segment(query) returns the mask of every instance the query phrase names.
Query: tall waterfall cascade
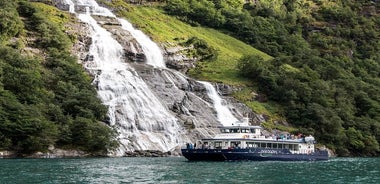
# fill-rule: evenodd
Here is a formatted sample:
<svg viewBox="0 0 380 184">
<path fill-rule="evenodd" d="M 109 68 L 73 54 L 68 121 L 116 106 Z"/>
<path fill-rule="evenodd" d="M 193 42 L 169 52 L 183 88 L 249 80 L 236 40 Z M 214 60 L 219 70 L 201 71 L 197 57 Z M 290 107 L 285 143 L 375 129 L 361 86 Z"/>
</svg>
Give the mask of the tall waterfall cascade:
<svg viewBox="0 0 380 184">
<path fill-rule="evenodd" d="M 240 120 L 236 119 L 228 108 L 227 106 L 223 105 L 222 100 L 218 94 L 216 90 L 210 83 L 203 81 L 198 81 L 201 83 L 206 87 L 207 91 L 207 93 L 209 96 L 213 101 L 214 107 L 217 112 L 217 116 L 220 123 L 221 123 L 225 126 L 230 126 L 234 123 L 239 121 Z"/>
<path fill-rule="evenodd" d="M 167 67 L 165 65 L 163 56 L 160 49 L 156 43 L 155 43 L 147 36 L 141 31 L 134 28 L 131 23 L 123 19 L 118 19 L 122 25 L 122 28 L 130 32 L 133 36 L 140 44 L 146 56 L 147 62 L 147 64 L 151 65 L 155 67 L 163 68 Z"/>
<path fill-rule="evenodd" d="M 157 44 L 152 41 L 142 32 L 136 29 L 126 20 L 117 17 L 109 10 L 99 6 L 95 0 L 61 0 L 65 5 L 69 6 L 69 11 L 76 14 L 79 19 L 88 25 L 90 36 L 92 40 L 88 53 L 92 58 L 82 64 L 95 78 L 93 82 L 102 101 L 108 108 L 109 124 L 116 128 L 119 134 L 118 138 L 121 144 L 117 151 L 109 154 L 116 156 L 122 156 L 129 152 L 140 150 L 158 150 L 163 152 L 174 151 L 185 143 L 200 137 L 212 135 L 215 130 L 211 127 L 219 124 L 230 125 L 238 120 L 224 104 L 213 86 L 207 82 L 194 81 L 177 71 L 166 68 L 163 55 Z M 128 31 L 140 45 L 146 57 L 146 65 L 152 66 L 140 71 L 134 67 L 135 64 L 125 61 L 123 47 L 106 28 L 102 27 L 92 15 L 110 17 L 114 17 L 120 24 L 122 29 Z"/>
</svg>

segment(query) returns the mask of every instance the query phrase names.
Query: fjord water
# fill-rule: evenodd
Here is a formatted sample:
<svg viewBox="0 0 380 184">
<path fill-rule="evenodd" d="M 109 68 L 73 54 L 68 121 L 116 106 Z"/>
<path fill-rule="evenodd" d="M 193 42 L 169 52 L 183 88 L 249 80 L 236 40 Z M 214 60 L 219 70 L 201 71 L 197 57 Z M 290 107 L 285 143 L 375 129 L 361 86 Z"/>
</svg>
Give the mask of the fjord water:
<svg viewBox="0 0 380 184">
<path fill-rule="evenodd" d="M 125 157 L 123 158 L 97 158 L 75 159 L 0 159 L 0 183 L 114 183 L 346 183 L 380 183 L 380 158 L 335 158 L 328 161 L 314 162 L 188 162 L 185 158 L 181 157 L 147 158 L 137 157 Z"/>
</svg>

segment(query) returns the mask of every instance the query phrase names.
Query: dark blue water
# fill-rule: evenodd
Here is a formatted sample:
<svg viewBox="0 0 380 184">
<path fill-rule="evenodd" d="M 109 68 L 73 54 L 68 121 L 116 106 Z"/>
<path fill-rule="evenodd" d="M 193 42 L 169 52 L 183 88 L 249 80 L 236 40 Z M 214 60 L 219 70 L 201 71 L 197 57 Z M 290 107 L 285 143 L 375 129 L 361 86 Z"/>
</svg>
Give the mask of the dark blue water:
<svg viewBox="0 0 380 184">
<path fill-rule="evenodd" d="M 337 158 L 321 162 L 189 162 L 185 159 L 181 157 L 171 157 L 167 158 L 97 158 L 75 159 L 0 159 L 0 183 L 114 183 L 376 183 L 380 183 L 380 158 Z"/>
</svg>

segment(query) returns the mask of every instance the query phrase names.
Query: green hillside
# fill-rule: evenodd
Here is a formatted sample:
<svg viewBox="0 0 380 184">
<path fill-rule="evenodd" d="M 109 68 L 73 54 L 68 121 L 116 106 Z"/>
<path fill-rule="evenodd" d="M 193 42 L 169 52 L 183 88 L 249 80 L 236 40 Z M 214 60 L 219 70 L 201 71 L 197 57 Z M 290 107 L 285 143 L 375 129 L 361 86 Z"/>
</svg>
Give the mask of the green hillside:
<svg viewBox="0 0 380 184">
<path fill-rule="evenodd" d="M 211 28 L 199 27 L 193 27 L 188 24 L 184 23 L 173 17 L 166 15 L 162 10 L 151 7 L 138 6 L 129 11 L 125 11 L 120 13 L 140 29 L 151 36 L 154 41 L 168 45 L 177 45 L 188 40 L 190 37 L 196 37 L 207 42 L 212 47 L 216 49 L 218 53 L 218 57 L 213 61 L 202 62 L 200 66 L 203 72 L 200 73 L 192 72 L 197 78 L 204 80 L 223 82 L 229 84 L 241 84 L 245 79 L 240 76 L 236 66 L 238 59 L 245 54 L 253 54 L 258 55 L 266 59 L 266 60 L 271 58 L 270 56 L 228 35 L 221 33 L 221 32 Z"/>
<path fill-rule="evenodd" d="M 151 36 L 153 40 L 167 46 L 183 45 L 192 42 L 199 45 L 187 54 L 203 58 L 188 74 L 198 79 L 225 83 L 241 88 L 233 95 L 239 100 L 245 103 L 256 112 L 264 114 L 269 120 L 263 124 L 268 128 L 275 128 L 315 135 L 319 141 L 335 151 L 339 156 L 379 156 L 380 150 L 380 1 L 308 0 L 304 1 L 286 0 L 273 1 L 269 0 L 247 1 L 241 0 L 144 0 L 145 5 L 132 5 L 123 0 L 99 0 Z M 106 109 L 97 97 L 90 78 L 70 53 L 71 46 L 77 37 L 72 23 L 76 21 L 75 17 L 45 4 L 20 0 L 0 2 L 0 150 L 13 150 L 20 154 L 46 151 L 50 145 L 61 148 L 71 148 L 84 150 L 97 154 L 102 154 L 116 146 L 112 130 L 100 122 L 107 122 Z M 285 119 L 291 126 L 284 126 L 277 122 Z M 48 0 L 43 2 L 52 3 Z"/>
<path fill-rule="evenodd" d="M 107 109 L 97 97 L 96 91 L 92 85 L 90 76 L 83 70 L 76 57 L 71 56 L 71 45 L 77 35 L 66 33 L 70 32 L 74 34 L 73 30 L 65 29 L 71 26 L 75 19 L 72 15 L 42 3 L 33 3 L 21 0 L 17 1 L 0 1 L 0 150 L 14 151 L 20 156 L 38 151 L 47 151 L 49 146 L 60 148 L 83 150 L 96 155 L 104 155 L 108 150 L 118 146 L 114 141 L 114 132 L 100 121 L 105 121 Z"/>
<path fill-rule="evenodd" d="M 380 30 L 380 1 L 339 1 L 316 0 L 302 1 L 286 0 L 274 1 L 264 0 L 256 1 L 224 0 L 171 0 L 164 3 L 148 2 L 147 6 L 129 6 L 119 12 L 159 42 L 166 43 L 177 43 L 187 39 L 189 34 L 196 35 L 218 50 L 219 56 L 214 60 L 200 62 L 190 74 L 201 79 L 224 82 L 228 84 L 250 86 L 234 95 L 258 112 L 269 114 L 273 118 L 275 113 L 280 114 L 292 125 L 305 134 L 314 134 L 321 142 L 341 155 L 379 155 L 380 129 Z M 228 41 L 220 42 L 215 39 L 226 39 L 228 35 L 269 54 L 274 58 L 266 57 L 253 50 L 237 46 L 235 42 Z M 252 89 L 259 93 L 260 102 L 253 100 Z M 266 127 L 274 127 L 269 121 Z"/>
</svg>

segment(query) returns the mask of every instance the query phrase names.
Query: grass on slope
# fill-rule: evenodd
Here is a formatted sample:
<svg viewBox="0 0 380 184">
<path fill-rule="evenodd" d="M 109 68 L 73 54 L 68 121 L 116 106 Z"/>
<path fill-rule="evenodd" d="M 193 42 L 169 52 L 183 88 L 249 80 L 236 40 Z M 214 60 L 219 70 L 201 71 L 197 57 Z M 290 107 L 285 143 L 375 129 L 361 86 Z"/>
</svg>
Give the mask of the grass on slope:
<svg viewBox="0 0 380 184">
<path fill-rule="evenodd" d="M 47 18 L 47 20 L 48 20 L 53 23 L 59 27 L 59 29 L 68 34 L 69 38 L 73 43 L 77 39 L 75 31 L 77 31 L 73 27 L 76 21 L 76 20 L 75 16 L 67 12 L 63 11 L 60 10 L 53 6 L 38 2 L 35 2 L 31 4 L 33 4 L 34 8 L 38 9 L 43 16 Z"/>
<path fill-rule="evenodd" d="M 56 24 L 60 27 L 61 30 L 64 30 L 68 28 L 64 25 L 73 20 L 73 16 L 72 16 L 67 12 L 61 11 L 53 6 L 48 5 L 43 3 L 35 2 L 31 4 L 33 4 L 35 8 L 39 10 L 41 14 L 45 15 L 46 18 L 50 21 Z"/>
<path fill-rule="evenodd" d="M 194 27 L 166 14 L 161 10 L 156 7 L 135 6 L 128 8 L 128 11 L 120 11 L 119 14 L 129 20 L 133 25 L 147 34 L 156 42 L 162 43 L 168 46 L 174 46 L 185 41 L 189 38 L 194 36 L 206 41 L 209 45 L 218 50 L 218 58 L 213 61 L 199 62 L 196 68 L 187 73 L 196 79 L 209 81 L 220 82 L 231 85 L 239 86 L 243 86 L 244 90 L 239 91 L 234 94 L 236 98 L 250 107 L 254 111 L 261 114 L 266 114 L 270 120 L 262 125 L 270 129 L 274 128 L 290 130 L 292 128 L 275 125 L 273 121 L 281 119 L 281 109 L 276 105 L 269 103 L 261 103 L 256 101 L 252 101 L 252 92 L 255 88 L 247 86 L 253 85 L 250 81 L 240 76 L 236 67 L 238 59 L 245 54 L 255 54 L 260 56 L 267 60 L 272 57 L 234 38 L 214 29 L 202 27 Z"/>
<path fill-rule="evenodd" d="M 236 68 L 237 60 L 244 54 L 254 54 L 262 56 L 265 60 L 271 58 L 270 56 L 236 39 L 213 29 L 201 27 L 193 27 L 165 14 L 160 10 L 156 8 L 140 6 L 138 7 L 134 7 L 129 11 L 123 11 L 121 14 L 135 26 L 151 36 L 154 41 L 166 44 L 167 45 L 178 45 L 178 43 L 186 41 L 189 38 L 194 36 L 206 41 L 209 45 L 218 50 L 218 57 L 215 61 L 201 62 L 198 63 L 198 67 L 189 73 L 191 76 L 203 80 L 221 82 L 232 85 L 248 84 L 247 80 L 239 76 Z"/>
</svg>

